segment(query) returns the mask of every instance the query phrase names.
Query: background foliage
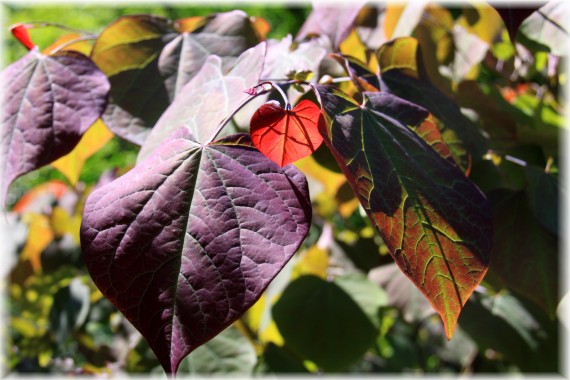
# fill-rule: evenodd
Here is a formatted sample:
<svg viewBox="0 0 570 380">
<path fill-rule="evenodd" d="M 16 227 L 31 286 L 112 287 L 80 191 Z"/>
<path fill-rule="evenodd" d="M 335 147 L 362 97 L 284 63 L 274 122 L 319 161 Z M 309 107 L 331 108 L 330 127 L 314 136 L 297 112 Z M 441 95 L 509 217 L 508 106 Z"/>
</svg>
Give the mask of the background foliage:
<svg viewBox="0 0 570 380">
<path fill-rule="evenodd" d="M 189 356 L 182 364 L 179 374 L 362 373 L 406 372 L 410 373 L 559 372 L 559 337 L 566 327 L 559 324 L 558 304 L 559 236 L 559 134 L 564 125 L 563 62 L 554 37 L 541 37 L 548 26 L 524 24 L 514 46 L 496 11 L 486 7 L 456 7 L 448 9 L 436 7 L 424 13 L 418 27 L 409 31 L 433 54 L 424 56 L 432 83 L 418 83 L 405 76 L 406 83 L 417 103 L 459 104 L 464 112 L 454 115 L 484 129 L 486 138 L 478 154 L 467 155 L 453 130 L 440 130 L 465 172 L 490 198 L 495 220 L 494 259 L 487 277 L 463 310 L 454 339 L 447 342 L 440 321 L 428 303 L 393 264 L 386 247 L 360 209 L 344 177 L 324 147 L 296 164 L 309 178 L 315 218 L 309 236 L 297 254 L 243 318 Z M 2 269 L 7 325 L 2 366 L 12 373 L 43 373 L 106 374 L 163 372 L 145 341 L 94 286 L 82 262 L 78 233 L 83 201 L 93 186 L 129 169 L 135 162 L 139 148 L 114 136 L 102 125 L 95 125 L 69 159 L 28 174 L 12 184 L 8 206 L 12 212 L 7 215 L 1 230 L 7 264 Z M 7 24 L 26 21 L 50 21 L 98 33 L 121 14 L 152 13 L 174 19 L 231 10 L 229 6 L 206 7 L 136 6 L 125 8 L 68 5 L 23 7 L 7 6 Z M 307 5 L 294 8 L 261 4 L 241 8 L 250 15 L 265 18 L 272 27 L 268 37 L 277 39 L 296 34 L 311 11 Z M 55 28 L 31 30 L 33 40 L 43 49 L 65 33 Z M 6 33 L 4 65 L 21 57 L 27 51 Z M 352 33 L 341 46 L 343 53 L 359 55 L 358 38 Z M 395 6 L 386 12 L 385 26 L 403 11 Z M 401 28 L 383 26 L 387 34 L 402 32 Z M 474 34 L 486 47 L 468 40 Z"/>
</svg>

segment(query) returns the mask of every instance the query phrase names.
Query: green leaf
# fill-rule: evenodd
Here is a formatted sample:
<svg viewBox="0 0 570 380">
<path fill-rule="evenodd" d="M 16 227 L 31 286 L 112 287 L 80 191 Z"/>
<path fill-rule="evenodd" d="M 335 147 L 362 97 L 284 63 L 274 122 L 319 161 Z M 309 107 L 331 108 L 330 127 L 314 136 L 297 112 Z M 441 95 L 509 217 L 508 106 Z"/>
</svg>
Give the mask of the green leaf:
<svg viewBox="0 0 570 380">
<path fill-rule="evenodd" d="M 86 320 L 90 307 L 90 289 L 78 277 L 71 281 L 70 285 L 59 290 L 54 296 L 54 302 L 50 311 L 49 317 L 50 321 L 50 329 L 55 334 L 58 344 L 64 344 L 67 339 L 73 331 L 81 326 Z"/>
<path fill-rule="evenodd" d="M 343 288 L 347 286 L 352 287 L 345 282 L 341 287 L 337 281 L 329 282 L 315 276 L 301 276 L 287 287 L 278 302 L 273 306 L 272 313 L 279 330 L 283 337 L 287 346 L 302 358 L 310 360 L 326 371 L 335 372 L 344 370 L 364 355 L 368 348 L 372 346 L 378 333 L 376 326 L 372 323 L 370 318 L 355 300 L 352 294 L 348 294 Z"/>
<path fill-rule="evenodd" d="M 459 321 L 461 327 L 478 345 L 480 352 L 490 349 L 499 353 L 506 359 L 515 364 L 524 372 L 558 372 L 558 348 L 556 322 L 549 320 L 545 314 L 520 300 L 511 294 L 505 293 L 492 296 L 486 296 L 482 294 L 472 298 L 466 305 Z"/>
<path fill-rule="evenodd" d="M 250 376 L 257 362 L 257 355 L 255 350 L 250 342 L 237 328 L 230 326 L 211 340 L 199 347 L 180 363 L 178 374 L 203 375 L 217 375 Z"/>
<path fill-rule="evenodd" d="M 491 193 L 490 197 L 493 207 L 496 232 L 493 248 L 492 270 L 510 289 L 527 297 L 539 305 L 550 315 L 555 315 L 556 308 L 558 303 L 558 272 L 559 268 L 558 255 L 558 240 L 556 235 L 548 231 L 538 222 L 534 216 L 524 192 L 517 192 L 502 190 L 498 190 Z"/>
<path fill-rule="evenodd" d="M 427 113 L 423 108 L 383 92 L 376 93 L 364 92 L 364 104 L 359 105 L 339 90 L 330 86 L 317 86 L 328 127 L 323 133 L 326 143 L 342 168 L 361 204 L 386 244 L 392 256 L 401 269 L 430 301 L 443 320 L 447 336 L 451 337 L 461 308 L 483 277 L 488 268 L 492 231 L 490 208 L 482 192 L 448 161 L 444 159 L 406 125 L 416 125 L 426 117 Z"/>
<path fill-rule="evenodd" d="M 543 168 L 533 165 L 526 165 L 525 170 L 528 184 L 527 185 L 526 191 L 530 206 L 534 216 L 545 228 L 554 234 L 559 235 L 559 193 L 561 189 L 557 174 L 546 173 Z"/>
</svg>

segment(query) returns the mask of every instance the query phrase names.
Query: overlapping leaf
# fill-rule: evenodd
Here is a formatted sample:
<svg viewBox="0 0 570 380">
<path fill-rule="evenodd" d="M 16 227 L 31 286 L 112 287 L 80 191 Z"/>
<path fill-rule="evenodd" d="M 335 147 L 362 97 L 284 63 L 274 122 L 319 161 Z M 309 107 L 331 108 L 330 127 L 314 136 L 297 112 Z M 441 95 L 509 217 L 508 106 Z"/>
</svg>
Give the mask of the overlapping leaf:
<svg viewBox="0 0 570 380">
<path fill-rule="evenodd" d="M 319 147 L 323 140 L 318 129 L 318 123 L 322 121 L 320 109 L 316 104 L 308 100 L 303 100 L 292 110 L 286 110 L 277 103 L 271 102 L 267 103 L 258 109 L 251 119 L 250 132 L 253 143 L 266 156 L 281 167 L 296 161 L 311 154 Z"/>
<path fill-rule="evenodd" d="M 175 373 L 181 360 L 197 347 L 213 337 L 240 317 L 260 297 L 262 292 L 296 251 L 308 232 L 311 216 L 311 210 L 306 180 L 298 170 L 291 166 L 280 169 L 253 147 L 247 135 L 234 135 L 223 140 L 205 145 L 197 142 L 184 126 L 149 157 L 124 176 L 94 191 L 87 200 L 81 232 L 82 244 L 86 264 L 93 279 L 103 294 L 119 308 L 148 341 L 166 372 Z"/>
<path fill-rule="evenodd" d="M 230 71 L 225 73 L 222 67 L 222 59 L 216 56 L 210 56 L 203 65 L 199 73 L 189 82 L 182 89 L 176 99 L 164 113 L 151 132 L 147 140 L 139 153 L 138 160 L 144 159 L 166 138 L 181 125 L 187 126 L 199 142 L 207 142 L 221 122 L 245 100 L 250 96 L 243 91 L 256 85 L 259 81 L 262 70 L 266 48 L 264 42 L 244 52 Z"/>
<path fill-rule="evenodd" d="M 355 22 L 357 16 L 364 4 L 361 2 L 354 2 L 349 5 L 339 6 L 331 6 L 327 4 L 319 4 L 317 3 L 313 5 L 314 9 L 306 20 L 296 36 L 296 40 L 300 40 L 311 35 L 325 35 L 330 39 L 333 49 L 337 49 L 339 45 L 348 35 Z"/>
<path fill-rule="evenodd" d="M 396 39 L 384 45 L 378 50 L 378 59 L 381 69 L 381 89 L 425 108 L 442 122 L 445 127 L 452 130 L 454 135 L 461 141 L 464 147 L 459 149 L 466 149 L 474 156 L 481 157 L 486 150 L 487 143 L 475 124 L 463 115 L 457 103 L 443 92 L 433 85 L 427 75 L 421 56 L 417 40 L 411 37 Z"/>
<path fill-rule="evenodd" d="M 440 156 L 404 124 L 415 125 L 428 115 L 424 109 L 386 93 L 364 93 L 365 103 L 361 106 L 333 87 L 318 86 L 328 128 L 323 131 L 325 140 L 343 170 L 359 200 L 388 247 L 396 263 L 430 301 L 443 320 L 448 338 L 452 335 L 461 308 L 487 271 L 492 232 L 490 209 L 484 196 L 458 169 Z"/>
<path fill-rule="evenodd" d="M 258 42 L 255 32 L 247 15 L 239 10 L 215 15 L 206 19 L 200 27 L 189 32 L 179 32 L 172 21 L 157 16 L 139 15 L 122 17 L 102 32 L 94 46 L 92 54 L 93 59 L 109 77 L 112 85 L 111 92 L 111 102 L 104 116 L 104 121 L 114 133 L 134 143 L 141 145 L 154 125 L 182 87 L 198 72 L 209 55 L 214 54 L 221 57 L 224 69 L 233 65 L 240 54 Z M 185 26 L 182 22 L 180 28 Z"/>
<path fill-rule="evenodd" d="M 41 55 L 36 48 L 1 72 L 0 79 L 5 94 L 0 139 L 0 204 L 4 205 L 9 184 L 16 178 L 51 162 L 72 150 L 88 127 L 93 124 L 105 109 L 109 84 L 105 76 L 89 58 L 76 52 L 61 52 L 51 56 Z"/>
</svg>

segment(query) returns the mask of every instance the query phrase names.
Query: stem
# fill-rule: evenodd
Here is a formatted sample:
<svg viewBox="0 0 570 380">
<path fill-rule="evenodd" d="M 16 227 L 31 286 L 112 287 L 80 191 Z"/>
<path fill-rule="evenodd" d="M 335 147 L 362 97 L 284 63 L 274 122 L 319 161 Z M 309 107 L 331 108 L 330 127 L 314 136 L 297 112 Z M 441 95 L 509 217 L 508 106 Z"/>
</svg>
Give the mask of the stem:
<svg viewBox="0 0 570 380">
<path fill-rule="evenodd" d="M 278 91 L 281 95 L 285 103 L 285 108 L 287 111 L 291 110 L 291 104 L 290 104 L 287 96 L 281 88 L 280 86 L 273 83 L 271 83 L 273 87 L 274 88 L 278 90 Z"/>
<path fill-rule="evenodd" d="M 258 92 L 243 100 L 230 115 L 227 116 L 220 124 L 213 135 L 204 145 L 206 145 L 214 141 L 219 134 L 227 124 L 245 105 L 258 96 L 268 92 L 272 89 L 270 88 L 266 90 L 262 87 L 262 91 Z M 262 86 L 266 84 L 270 82 L 264 82 L 254 87 Z"/>
<path fill-rule="evenodd" d="M 62 24 L 61 24 L 50 22 L 29 21 L 31 22 L 26 22 L 22 24 L 25 24 L 34 25 L 37 27 L 55 27 L 60 29 L 67 30 L 72 32 L 76 32 L 82 34 L 91 34 L 91 32 L 85 30 L 69 27 Z"/>
<path fill-rule="evenodd" d="M 95 35 L 85 35 L 66 42 L 61 45 L 58 46 L 49 52 L 50 55 L 54 54 L 67 47 L 81 41 L 93 40 L 97 38 L 99 36 Z"/>
</svg>

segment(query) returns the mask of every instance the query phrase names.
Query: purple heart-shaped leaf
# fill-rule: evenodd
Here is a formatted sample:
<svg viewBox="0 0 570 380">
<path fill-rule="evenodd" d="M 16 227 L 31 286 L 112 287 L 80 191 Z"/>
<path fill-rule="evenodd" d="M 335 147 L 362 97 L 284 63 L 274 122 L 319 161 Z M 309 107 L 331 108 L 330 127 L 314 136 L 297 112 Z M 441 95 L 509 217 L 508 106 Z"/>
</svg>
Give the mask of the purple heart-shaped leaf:
<svg viewBox="0 0 570 380">
<path fill-rule="evenodd" d="M 197 347 L 209 340 L 240 317 L 260 296 L 263 291 L 296 251 L 308 232 L 311 216 L 311 210 L 306 179 L 293 165 L 280 168 L 255 149 L 247 135 L 234 135 L 217 142 L 203 145 L 196 142 L 189 130 L 183 127 L 130 172 L 93 192 L 86 203 L 81 231 L 82 247 L 89 272 L 99 288 L 146 338 L 167 373 L 175 373 L 181 360 Z"/>
<path fill-rule="evenodd" d="M 65 51 L 49 56 L 41 55 L 36 47 L 23 57 L 3 70 L 0 76 L 0 82 L 4 91 L 4 109 L 1 126 L 0 145 L 0 204 L 4 205 L 7 191 L 11 182 L 20 176 L 49 163 L 71 151 L 79 141 L 82 135 L 99 117 L 105 109 L 109 85 L 106 77 L 88 57 L 72 51 Z"/>
</svg>

